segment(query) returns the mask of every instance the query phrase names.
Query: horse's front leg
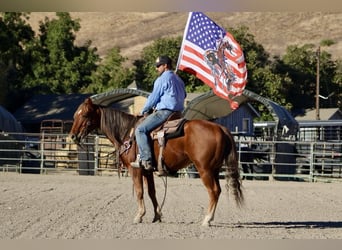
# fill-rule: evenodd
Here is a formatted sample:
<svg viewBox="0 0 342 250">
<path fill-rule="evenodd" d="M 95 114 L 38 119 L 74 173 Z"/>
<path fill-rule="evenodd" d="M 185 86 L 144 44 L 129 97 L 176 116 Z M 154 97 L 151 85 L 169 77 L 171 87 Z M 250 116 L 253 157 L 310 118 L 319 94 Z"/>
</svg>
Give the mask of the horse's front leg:
<svg viewBox="0 0 342 250">
<path fill-rule="evenodd" d="M 152 222 L 161 222 L 161 220 L 162 214 L 161 209 L 156 198 L 155 184 L 154 179 L 153 172 L 149 171 L 151 172 L 146 172 L 145 177 L 146 182 L 148 190 L 148 193 L 153 205 L 154 209 L 154 217 Z"/>
<path fill-rule="evenodd" d="M 142 221 L 142 219 L 146 212 L 145 204 L 144 203 L 144 199 L 143 194 L 144 196 L 143 182 L 142 169 L 132 169 L 132 176 L 134 187 L 136 193 L 138 205 L 138 211 L 133 221 L 134 224 L 141 223 Z"/>
</svg>

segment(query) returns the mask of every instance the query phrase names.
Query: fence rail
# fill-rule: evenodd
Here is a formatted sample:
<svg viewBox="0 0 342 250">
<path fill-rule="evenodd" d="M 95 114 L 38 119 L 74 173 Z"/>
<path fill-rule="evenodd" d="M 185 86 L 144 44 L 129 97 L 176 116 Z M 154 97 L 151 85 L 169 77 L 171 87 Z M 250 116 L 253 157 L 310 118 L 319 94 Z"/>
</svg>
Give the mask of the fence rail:
<svg viewBox="0 0 342 250">
<path fill-rule="evenodd" d="M 128 175 L 127 171 L 119 162 L 117 153 L 111 143 L 104 137 L 97 135 L 90 135 L 82 147 L 78 146 L 71 142 L 67 134 L 54 134 L 48 133 L 32 134 L 0 133 L 0 171 L 15 171 L 19 173 L 56 173 L 64 171 L 73 171 L 81 175 L 98 175 L 107 174 Z M 342 181 L 342 143 L 338 141 L 268 141 L 252 138 L 237 137 L 236 140 L 241 174 L 244 179 L 257 180 L 290 180 L 313 181 Z M 178 176 L 198 177 L 198 173 L 191 164 L 189 167 L 178 172 Z M 223 167 L 222 176 L 224 176 L 225 165 Z"/>
</svg>

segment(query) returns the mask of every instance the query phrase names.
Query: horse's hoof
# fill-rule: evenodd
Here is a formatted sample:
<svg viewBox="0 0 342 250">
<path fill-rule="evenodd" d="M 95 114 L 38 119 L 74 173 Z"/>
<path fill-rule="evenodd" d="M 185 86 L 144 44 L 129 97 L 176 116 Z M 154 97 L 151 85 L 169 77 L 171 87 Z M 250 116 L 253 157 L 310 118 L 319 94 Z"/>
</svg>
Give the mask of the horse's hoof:
<svg viewBox="0 0 342 250">
<path fill-rule="evenodd" d="M 203 227 L 210 227 L 210 222 L 204 221 L 202 224 Z"/>
<path fill-rule="evenodd" d="M 142 223 L 142 218 L 136 218 L 133 220 L 133 224 L 137 224 Z"/>
<path fill-rule="evenodd" d="M 161 217 L 157 216 L 156 218 L 155 216 L 152 222 L 153 223 L 157 222 L 161 222 Z"/>
</svg>

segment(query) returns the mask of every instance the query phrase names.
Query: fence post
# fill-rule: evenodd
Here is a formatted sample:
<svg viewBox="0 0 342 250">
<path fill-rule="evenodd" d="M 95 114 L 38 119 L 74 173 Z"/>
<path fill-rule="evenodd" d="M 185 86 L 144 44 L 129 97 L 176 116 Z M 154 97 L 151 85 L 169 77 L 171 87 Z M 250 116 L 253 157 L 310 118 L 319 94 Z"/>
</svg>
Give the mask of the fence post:
<svg viewBox="0 0 342 250">
<path fill-rule="evenodd" d="M 310 182 L 313 182 L 314 180 L 314 142 L 311 142 L 310 145 L 310 169 L 309 178 Z"/>
<path fill-rule="evenodd" d="M 44 130 L 40 136 L 40 142 L 41 146 L 40 155 L 41 160 L 40 163 L 40 174 L 44 173 L 43 172 L 44 162 L 44 153 L 45 139 Z"/>
<path fill-rule="evenodd" d="M 97 175 L 98 170 L 99 166 L 99 160 L 100 162 L 99 158 L 100 154 L 99 156 L 99 137 L 97 134 L 95 137 L 94 144 L 94 152 L 95 150 L 94 155 L 95 153 L 94 162 L 94 175 Z"/>
<path fill-rule="evenodd" d="M 271 181 L 274 181 L 275 167 L 275 160 L 276 148 L 275 150 L 276 140 L 275 142 L 273 137 L 273 139 L 272 148 L 270 156 L 270 162 L 272 167 L 271 174 L 269 177 L 270 182 Z"/>
</svg>

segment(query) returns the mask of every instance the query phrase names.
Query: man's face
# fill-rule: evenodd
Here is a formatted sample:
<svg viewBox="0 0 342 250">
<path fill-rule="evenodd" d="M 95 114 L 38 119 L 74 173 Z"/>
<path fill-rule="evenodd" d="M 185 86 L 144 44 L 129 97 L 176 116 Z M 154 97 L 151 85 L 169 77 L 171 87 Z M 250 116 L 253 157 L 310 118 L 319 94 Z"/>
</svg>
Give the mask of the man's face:
<svg viewBox="0 0 342 250">
<path fill-rule="evenodd" d="M 166 69 L 167 68 L 167 64 L 160 64 L 156 66 L 156 70 L 157 70 L 159 75 L 161 75 Z"/>
</svg>

